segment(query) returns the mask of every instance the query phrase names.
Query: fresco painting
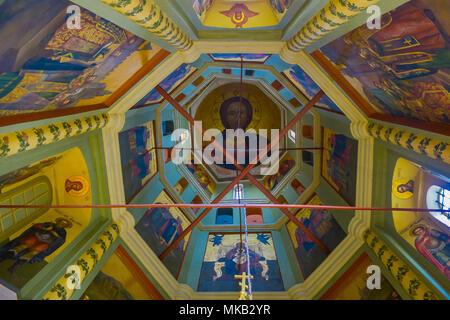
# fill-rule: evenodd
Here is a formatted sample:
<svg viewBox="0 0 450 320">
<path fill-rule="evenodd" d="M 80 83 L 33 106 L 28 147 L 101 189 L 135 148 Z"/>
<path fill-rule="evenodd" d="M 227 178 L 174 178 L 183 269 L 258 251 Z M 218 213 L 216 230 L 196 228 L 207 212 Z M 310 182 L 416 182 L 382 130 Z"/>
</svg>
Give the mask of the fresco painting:
<svg viewBox="0 0 450 320">
<path fill-rule="evenodd" d="M 207 27 L 232 29 L 241 28 L 263 28 L 278 25 L 290 7 L 293 2 L 292 0 L 273 0 L 269 1 L 263 0 L 241 1 L 217 0 L 196 0 L 193 5 L 193 10 L 200 21 L 191 21 L 195 24 L 200 23 Z"/>
<path fill-rule="evenodd" d="M 8 190 L 8 186 L 10 186 L 25 180 L 36 175 L 40 174 L 46 168 L 53 166 L 56 162 L 62 158 L 62 156 L 58 156 L 43 160 L 39 162 L 13 171 L 7 174 L 0 176 L 0 194 L 4 193 Z"/>
<path fill-rule="evenodd" d="M 385 277 L 381 274 L 381 289 L 371 290 L 367 288 L 367 280 L 370 275 L 367 271 L 368 267 L 375 264 L 366 253 L 363 253 L 346 271 L 327 291 L 320 299 L 323 300 L 401 300 L 400 296 Z"/>
<path fill-rule="evenodd" d="M 71 2 L 63 0 L 26 1 L 6 0 L 0 6 L 0 37 L 2 44 L 0 51 L 0 115 L 3 116 L 106 103 L 104 102 L 161 49 L 143 40 L 113 24 L 83 9 L 81 11 L 81 29 L 69 29 L 66 22 L 66 11 Z M 21 37 L 17 38 L 8 36 L 13 33 L 20 33 Z"/>
<path fill-rule="evenodd" d="M 161 254 L 190 224 L 189 220 L 179 208 L 153 208 L 147 211 L 135 227 L 137 231 L 142 238 L 153 251 L 157 255 Z M 177 276 L 180 269 L 191 233 L 188 233 L 184 239 L 173 249 L 163 261 L 163 262 L 175 278 Z M 165 191 L 162 191 L 153 203 L 169 204 L 173 204 L 174 202 Z"/>
<path fill-rule="evenodd" d="M 402 230 L 399 231 L 399 234 L 442 274 L 448 279 L 450 279 L 450 233 L 449 228 L 434 220 L 431 216 L 427 217 L 423 216 L 409 225 Z"/>
<path fill-rule="evenodd" d="M 157 157 L 155 147 L 155 139 L 154 122 L 152 121 L 142 125 L 120 133 L 119 138 L 120 149 L 125 196 L 127 203 L 129 203 L 132 199 L 157 172 Z"/>
<path fill-rule="evenodd" d="M 188 64 L 182 64 L 166 78 L 159 84 L 160 87 L 170 94 L 180 85 L 192 74 L 198 69 Z M 156 89 L 153 89 L 142 99 L 138 102 L 136 106 L 148 105 L 155 104 L 159 103 L 163 101 L 163 97 L 160 95 Z"/>
<path fill-rule="evenodd" d="M 35 276 L 71 243 L 89 224 L 91 217 L 91 208 L 76 209 L 60 209 L 2 209 L 0 216 L 1 227 L 0 248 L 0 283 L 14 291 L 18 292 Z M 88 170 L 83 155 L 77 147 L 65 152 L 4 175 L 0 204 L 59 205 L 87 205 L 92 204 L 92 197 Z M 59 194 L 55 194 L 54 189 L 63 190 Z"/>
<path fill-rule="evenodd" d="M 199 281 L 198 291 L 233 292 L 240 292 L 239 281 L 233 277 L 247 271 L 248 263 L 246 256 L 246 246 L 240 242 L 240 234 L 210 234 L 208 239 Z M 270 233 L 249 233 L 248 238 L 250 265 L 250 271 L 254 278 L 252 281 L 252 291 L 284 291 L 284 287 L 272 237 Z"/>
<path fill-rule="evenodd" d="M 0 244 L 0 280 L 4 285 L 18 291 L 31 279 L 58 255 L 87 225 L 85 222 L 77 218 L 76 213 L 72 216 L 52 210 L 46 213 L 19 231 L 12 235 L 5 241 Z"/>
<path fill-rule="evenodd" d="M 323 139 L 322 176 L 349 204 L 354 205 L 356 198 L 357 159 L 358 153 L 358 145 L 357 141 L 349 138 L 342 134 L 339 134 L 324 127 L 323 134 Z"/>
<path fill-rule="evenodd" d="M 298 65 L 295 65 L 290 68 L 282 72 L 282 73 L 307 99 L 311 100 L 321 89 Z M 334 111 L 341 112 L 341 111 L 333 101 L 329 97 L 325 95 L 320 99 L 316 105 L 323 108 Z"/>
<path fill-rule="evenodd" d="M 331 252 L 345 238 L 346 234 L 328 210 L 314 209 L 302 209 L 294 216 L 320 240 Z M 290 220 L 286 225 L 291 240 L 302 272 L 305 279 L 326 259 L 327 255 L 306 235 Z M 307 204 L 316 205 L 324 205 L 316 194 Z"/>
<path fill-rule="evenodd" d="M 280 160 L 279 165 L 278 172 L 274 175 L 266 176 L 263 181 L 264 186 L 270 191 L 273 191 L 295 165 L 295 162 L 289 154 L 287 154 Z"/>
<path fill-rule="evenodd" d="M 204 17 L 204 16 L 209 9 L 210 9 L 212 4 L 214 0 L 195 0 L 193 6 L 195 13 L 200 17 L 198 18 Z"/>
<path fill-rule="evenodd" d="M 186 165 L 187 169 L 191 172 L 197 182 L 198 182 L 202 189 L 207 190 L 210 196 L 215 193 L 216 183 L 214 180 L 208 172 L 203 166 L 199 164 L 195 164 L 193 160 L 192 163 Z"/>
<path fill-rule="evenodd" d="M 325 46 L 321 50 L 359 92 L 363 96 L 371 103 L 378 113 L 407 118 L 442 123 L 450 123 L 449 69 L 450 65 L 449 33 L 450 29 L 448 22 L 450 11 L 447 0 L 413 0 L 382 16 L 382 24 L 381 29 L 370 30 L 364 25 Z"/>
<path fill-rule="evenodd" d="M 273 9 L 279 14 L 283 14 L 289 9 L 293 2 L 293 0 L 270 0 L 270 3 Z"/>
</svg>

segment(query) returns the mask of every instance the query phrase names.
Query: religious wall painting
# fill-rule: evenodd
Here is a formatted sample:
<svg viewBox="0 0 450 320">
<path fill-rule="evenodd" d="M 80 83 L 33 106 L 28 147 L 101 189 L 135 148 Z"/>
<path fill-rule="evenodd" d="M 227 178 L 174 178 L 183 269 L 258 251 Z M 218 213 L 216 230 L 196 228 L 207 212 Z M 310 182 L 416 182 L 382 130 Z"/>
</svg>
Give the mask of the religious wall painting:
<svg viewBox="0 0 450 320">
<path fill-rule="evenodd" d="M 449 65 L 450 61 L 448 16 L 450 11 L 447 1 L 437 0 L 412 0 L 392 11 L 383 15 L 381 29 L 370 30 L 364 25 L 321 48 L 322 52 L 347 79 L 361 95 L 367 99 L 378 113 L 419 120 L 446 123 L 450 123 Z"/>
<path fill-rule="evenodd" d="M 448 226 L 448 217 L 440 213 L 432 212 L 410 212 L 406 213 L 394 210 L 392 213 L 395 229 L 400 236 L 410 245 L 414 248 L 440 272 L 447 278 L 450 279 L 450 229 Z M 438 192 L 441 188 L 448 188 L 449 183 L 447 178 L 442 175 L 437 175 L 423 167 L 408 160 L 403 158 L 398 158 L 393 172 L 392 183 L 392 207 L 397 208 L 427 208 L 440 209 L 438 204 L 439 198 Z"/>
<path fill-rule="evenodd" d="M 203 17 L 210 8 L 213 2 L 213 0 L 195 0 L 193 6 L 195 12 L 198 16 L 199 18 Z"/>
<path fill-rule="evenodd" d="M 165 91 L 170 94 L 186 80 L 191 75 L 198 69 L 188 64 L 182 64 L 160 83 L 159 86 Z M 163 101 L 163 98 L 156 89 L 152 89 L 145 97 L 138 102 L 136 106 L 148 105 L 160 103 Z"/>
<path fill-rule="evenodd" d="M 324 128 L 323 133 L 323 139 L 322 176 L 349 204 L 354 205 L 356 198 L 357 159 L 358 155 L 358 142 L 346 136 L 333 131 L 327 128 Z"/>
<path fill-rule="evenodd" d="M 268 175 L 264 178 L 263 183 L 266 189 L 270 191 L 274 191 L 277 187 L 290 171 L 295 165 L 295 162 L 289 154 L 287 153 L 281 160 L 278 165 L 278 171 L 273 175 Z"/>
<path fill-rule="evenodd" d="M 222 54 L 216 53 L 214 54 L 210 54 L 211 58 L 215 61 L 234 62 L 241 62 L 241 59 L 243 62 L 256 63 L 263 63 L 267 61 L 267 59 L 272 55 L 268 54 L 234 54 L 226 53 Z"/>
<path fill-rule="evenodd" d="M 84 219 L 78 219 L 75 214 L 71 216 L 54 210 L 46 213 L 22 229 L 11 236 L 0 244 L 0 282 L 14 290 L 18 291 L 30 280 L 36 275 L 58 255 L 86 226 Z"/>
<path fill-rule="evenodd" d="M 83 300 L 151 300 L 162 299 L 162 297 L 135 262 L 122 246 L 119 246 L 105 264 L 86 290 L 80 299 Z"/>
<path fill-rule="evenodd" d="M 19 169 L 14 170 L 4 175 L 0 176 L 0 195 L 8 190 L 8 186 L 14 185 L 24 180 L 35 176 L 43 172 L 44 169 L 53 166 L 57 161 L 61 159 L 62 156 L 58 156 L 56 157 L 52 157 L 38 162 Z"/>
<path fill-rule="evenodd" d="M 1 233 L 0 240 L 0 282 L 18 293 L 24 285 L 41 271 L 71 243 L 89 224 L 91 217 L 91 209 L 87 208 L 77 209 L 24 209 L 1 209 L 0 216 Z M 92 204 L 92 196 L 88 170 L 83 155 L 77 147 L 4 175 L 0 204 L 53 205 L 87 205 Z M 63 190 L 57 194 L 55 190 Z"/>
<path fill-rule="evenodd" d="M 221 14 L 229 18 L 236 28 L 241 28 L 253 17 L 257 16 L 260 13 L 250 10 L 246 4 L 242 3 L 235 3 L 230 9 L 222 11 L 220 11 Z"/>
<path fill-rule="evenodd" d="M 363 253 L 345 272 L 325 293 L 320 299 L 323 300 L 401 300 L 401 297 L 385 277 L 381 274 L 380 284 L 381 288 L 372 290 L 368 289 L 367 284 L 367 279 L 372 274 L 367 272 L 368 268 L 373 265 L 376 265 L 366 253 Z"/>
<path fill-rule="evenodd" d="M 141 220 L 136 224 L 135 228 L 139 234 L 146 243 L 153 251 L 156 255 L 160 255 L 190 224 L 189 220 L 179 208 L 172 207 L 170 208 L 154 208 L 147 210 Z M 171 250 L 163 262 L 175 278 L 178 276 L 191 233 L 188 233 L 173 250 Z M 163 190 L 154 201 L 154 203 L 169 204 L 173 204 L 174 202 L 167 193 Z"/>
<path fill-rule="evenodd" d="M 315 95 L 321 91 L 321 89 L 311 78 L 308 74 L 301 69 L 298 65 L 295 65 L 290 68 L 282 72 L 282 73 L 307 99 L 311 100 Z M 341 111 L 333 101 L 329 97 L 325 95 L 317 102 L 316 106 L 341 113 Z"/>
<path fill-rule="evenodd" d="M 335 249 L 338 245 L 346 236 L 344 231 L 337 222 L 329 211 L 324 209 L 301 209 L 296 213 L 295 217 L 309 230 L 331 251 Z M 292 243 L 302 272 L 305 279 L 327 258 L 327 254 L 319 247 L 305 234 L 293 222 L 289 221 L 286 225 Z M 307 203 L 311 205 L 324 205 L 322 201 L 316 195 Z"/>
<path fill-rule="evenodd" d="M 241 234 L 209 234 L 199 280 L 198 291 L 219 292 L 240 292 L 239 280 L 233 277 L 247 271 L 248 265 L 245 241 L 245 236 L 242 236 L 243 243 L 241 243 Z M 271 233 L 250 233 L 248 236 L 248 242 L 250 262 L 250 272 L 253 277 L 252 284 L 252 289 L 254 292 L 269 291 L 284 291 L 284 287 Z"/>
<path fill-rule="evenodd" d="M 200 187 L 206 191 L 207 191 L 210 196 L 214 194 L 216 186 L 216 183 L 204 166 L 200 164 L 195 164 L 193 160 L 191 163 L 186 164 L 186 167 L 192 175 L 193 175 L 195 180 L 199 183 Z"/>
<path fill-rule="evenodd" d="M 83 9 L 81 11 L 81 29 L 69 29 L 65 20 L 67 7 L 73 3 L 64 0 L 60 1 L 49 0 L 39 1 L 28 1 L 27 5 L 20 6 L 17 1 L 7 0 L 2 2 L 2 8 L 5 12 L 0 21 L 0 39 L 3 45 L 0 51 L 0 115 L 4 116 L 82 106 L 103 104 L 132 76 L 161 49 L 143 40 L 113 24 Z M 17 33 L 21 34 L 20 38 L 10 36 Z M 23 23 L 28 21 L 33 23 Z"/>
<path fill-rule="evenodd" d="M 450 279 L 450 233 L 449 228 L 437 223 L 430 217 L 423 216 L 399 232 L 399 234 L 442 274 L 448 279 Z"/>
<path fill-rule="evenodd" d="M 208 27 L 232 29 L 241 28 L 261 28 L 275 26 L 279 24 L 293 2 L 292 0 L 267 0 L 245 1 L 211 0 L 196 0 L 193 5 L 193 10 L 200 21 L 203 25 Z"/>
<path fill-rule="evenodd" d="M 289 9 L 293 2 L 293 0 L 270 0 L 270 3 L 273 9 L 279 14 L 283 14 Z"/>
<path fill-rule="evenodd" d="M 157 158 L 155 136 L 154 121 L 151 121 L 123 132 L 119 133 L 119 141 L 122 167 L 122 171 L 125 195 L 126 202 L 129 203 L 134 197 L 151 179 L 157 172 Z"/>
<path fill-rule="evenodd" d="M 244 84 L 242 90 L 242 98 L 239 96 L 240 90 L 239 84 L 233 83 L 229 83 L 216 88 L 207 95 L 200 104 L 195 112 L 195 120 L 202 121 L 203 129 L 207 130 L 214 128 L 221 130 L 222 139 L 225 151 L 228 145 L 239 145 L 230 139 L 227 142 L 226 129 L 241 129 L 246 131 L 246 138 L 245 143 L 248 147 L 239 149 L 264 149 L 270 142 L 272 129 L 280 129 L 283 117 L 277 105 L 268 97 L 257 86 L 249 84 Z M 233 163 L 228 163 L 223 153 L 223 164 L 214 164 L 208 165 L 209 171 L 213 174 L 217 181 L 225 181 L 234 178 L 236 174 L 236 169 Z M 234 150 L 235 155 L 241 159 L 242 165 L 248 165 L 253 159 L 256 152 L 239 152 Z M 255 176 L 261 176 L 261 166 L 258 164 L 249 172 Z M 205 140 L 203 146 L 205 147 L 211 143 Z M 264 117 L 265 114 L 270 114 L 272 117 Z"/>
</svg>

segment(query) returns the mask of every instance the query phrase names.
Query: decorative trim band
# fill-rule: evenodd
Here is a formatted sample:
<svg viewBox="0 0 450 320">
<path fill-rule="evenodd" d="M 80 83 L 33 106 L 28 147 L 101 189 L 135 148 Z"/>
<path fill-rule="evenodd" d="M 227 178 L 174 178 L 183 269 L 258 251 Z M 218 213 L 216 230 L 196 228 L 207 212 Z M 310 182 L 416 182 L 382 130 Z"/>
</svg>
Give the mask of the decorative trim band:
<svg viewBox="0 0 450 320">
<path fill-rule="evenodd" d="M 130 19 L 132 21 L 148 30 L 177 48 L 184 51 L 188 50 L 192 47 L 193 43 L 191 39 L 172 21 L 168 18 L 154 2 L 150 0 L 143 1 L 141 0 L 101 0 L 101 1 Z"/>
<path fill-rule="evenodd" d="M 365 10 L 370 6 L 375 4 L 380 0 L 331 0 L 316 16 L 306 23 L 303 28 L 290 39 L 287 43 L 287 47 L 290 51 L 297 52 L 323 37 L 324 36 L 348 21 L 353 17 Z"/>
<path fill-rule="evenodd" d="M 450 143 L 427 137 L 400 129 L 389 127 L 372 122 L 368 124 L 367 129 L 370 135 L 383 141 L 426 156 L 450 164 Z"/>
<path fill-rule="evenodd" d="M 104 113 L 100 115 L 96 115 L 54 124 L 8 133 L 4 135 L 0 135 L 0 159 L 22 152 L 31 150 L 41 146 L 56 142 L 61 140 L 67 138 L 105 127 L 108 123 L 110 119 L 109 115 Z"/>
<path fill-rule="evenodd" d="M 80 274 L 76 273 L 75 268 L 65 273 L 63 277 L 56 283 L 44 297 L 43 300 L 68 300 L 72 295 L 75 289 L 75 284 L 77 281 L 79 286 L 98 263 L 117 238 L 120 232 L 119 226 L 114 223 L 107 228 L 105 230 L 102 234 L 80 258 L 75 262 L 75 266 L 80 268 Z"/>
<path fill-rule="evenodd" d="M 391 274 L 402 286 L 412 299 L 417 300 L 438 300 L 437 296 L 424 282 L 419 279 L 413 270 L 406 264 L 392 251 L 389 248 L 374 232 L 368 229 L 363 234 L 363 239 L 376 255 Z"/>
</svg>

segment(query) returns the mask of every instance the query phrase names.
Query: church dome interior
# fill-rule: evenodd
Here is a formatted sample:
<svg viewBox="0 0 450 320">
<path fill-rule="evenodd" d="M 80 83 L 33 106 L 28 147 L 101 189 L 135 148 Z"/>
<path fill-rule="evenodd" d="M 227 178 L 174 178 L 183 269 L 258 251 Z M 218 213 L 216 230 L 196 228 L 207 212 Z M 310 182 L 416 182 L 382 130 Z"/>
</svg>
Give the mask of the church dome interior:
<svg viewBox="0 0 450 320">
<path fill-rule="evenodd" d="M 448 300 L 450 295 L 450 33 L 448 0 L 185 0 L 0 0 L 0 231 L 0 300 Z"/>
</svg>

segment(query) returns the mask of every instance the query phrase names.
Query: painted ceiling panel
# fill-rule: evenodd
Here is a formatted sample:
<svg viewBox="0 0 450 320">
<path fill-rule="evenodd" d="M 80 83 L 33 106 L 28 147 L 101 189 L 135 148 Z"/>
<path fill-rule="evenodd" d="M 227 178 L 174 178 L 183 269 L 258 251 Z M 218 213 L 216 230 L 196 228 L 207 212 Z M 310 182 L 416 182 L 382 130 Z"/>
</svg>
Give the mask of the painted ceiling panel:
<svg viewBox="0 0 450 320">
<path fill-rule="evenodd" d="M 0 6 L 0 40 L 2 44 L 0 51 L 0 115 L 5 116 L 85 106 L 99 105 L 105 107 L 110 105 L 126 91 L 126 83 L 163 50 L 157 46 L 153 45 L 117 26 L 83 9 L 81 10 L 79 29 L 69 27 L 70 19 L 75 17 L 67 14 L 71 1 L 41 0 L 16 1 L 6 0 Z M 20 34 L 20 37 L 11 37 L 11 34 Z"/>
<path fill-rule="evenodd" d="M 188 78 L 192 73 L 196 71 L 196 68 L 188 64 L 183 64 L 179 67 L 160 83 L 159 86 L 169 93 L 169 94 Z M 154 88 L 150 93 L 145 96 L 141 101 L 139 101 L 137 105 L 139 106 L 143 105 L 156 104 L 160 103 L 162 100 L 162 96 Z"/>
<path fill-rule="evenodd" d="M 243 28 L 264 27 L 278 25 L 292 4 L 293 0 L 252 0 L 243 2 L 234 0 L 195 0 L 193 7 L 195 12 L 203 25 L 212 27 L 229 28 Z"/>
<path fill-rule="evenodd" d="M 288 69 L 283 71 L 283 75 L 293 83 L 300 91 L 303 94 L 309 99 L 312 99 L 321 89 L 297 64 Z M 326 96 L 322 97 L 316 105 L 327 109 L 340 112 L 340 110 L 337 106 L 331 99 Z"/>
<path fill-rule="evenodd" d="M 323 47 L 321 51 L 345 77 L 348 81 L 372 106 L 377 113 L 413 119 L 443 123 L 450 123 L 449 69 L 450 63 L 449 36 L 450 26 L 448 22 L 450 11 L 448 1 L 436 0 L 413 0 L 384 15 L 381 20 L 381 29 L 370 30 L 364 25 Z"/>
</svg>

